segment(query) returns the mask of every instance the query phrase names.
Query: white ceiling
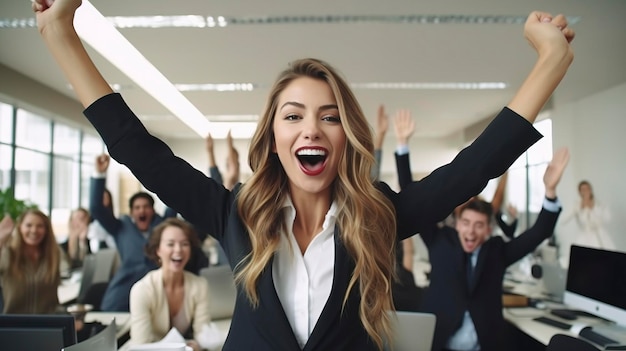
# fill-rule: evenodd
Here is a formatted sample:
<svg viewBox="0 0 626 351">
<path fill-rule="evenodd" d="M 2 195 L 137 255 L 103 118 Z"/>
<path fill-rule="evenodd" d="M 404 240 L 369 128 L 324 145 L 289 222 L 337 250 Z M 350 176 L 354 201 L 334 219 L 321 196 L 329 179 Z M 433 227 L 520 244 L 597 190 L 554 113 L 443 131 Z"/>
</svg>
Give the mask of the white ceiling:
<svg viewBox="0 0 626 351">
<path fill-rule="evenodd" d="M 418 121 L 418 137 L 437 137 L 449 135 L 498 111 L 505 105 L 534 63 L 535 54 L 523 37 L 521 24 L 422 24 L 364 23 L 231 25 L 223 28 L 120 29 L 121 33 L 173 83 L 255 83 L 261 87 L 253 92 L 193 92 L 184 94 L 204 115 L 259 115 L 264 107 L 268 88 L 281 70 L 294 58 L 315 57 L 331 62 L 351 83 L 446 82 L 506 82 L 511 86 L 504 90 L 354 90 L 364 109 L 374 123 L 377 107 L 382 102 L 390 113 L 399 108 L 409 108 Z M 581 18 L 573 27 L 578 33 L 574 41 L 575 61 L 554 97 L 555 104 L 573 101 L 619 84 L 626 82 L 626 1 L 622 0 L 450 0 L 428 1 L 406 0 L 389 1 L 359 0 L 280 1 L 172 0 L 92 0 L 92 4 L 105 16 L 196 15 L 236 18 L 275 16 L 376 15 L 526 15 L 536 9 Z M 41 41 L 35 28 L 0 28 L 0 63 L 69 96 L 74 97 Z M 197 134 L 170 116 L 168 111 L 97 54 L 93 52 L 92 57 L 110 83 L 121 84 L 124 97 L 138 115 L 158 116 L 147 122 L 148 129 L 164 138 L 200 138 Z M 0 4 L 0 20 L 33 18 L 28 0 L 2 0 Z"/>
</svg>

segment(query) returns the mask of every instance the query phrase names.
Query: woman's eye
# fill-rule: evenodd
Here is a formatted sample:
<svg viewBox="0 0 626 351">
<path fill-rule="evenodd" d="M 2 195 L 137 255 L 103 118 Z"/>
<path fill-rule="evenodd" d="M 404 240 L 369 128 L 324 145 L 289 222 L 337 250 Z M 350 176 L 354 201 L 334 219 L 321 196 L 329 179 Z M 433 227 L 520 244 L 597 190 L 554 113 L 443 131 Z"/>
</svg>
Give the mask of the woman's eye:
<svg viewBox="0 0 626 351">
<path fill-rule="evenodd" d="M 322 119 L 322 120 L 335 123 L 340 123 L 341 121 L 341 119 L 337 116 L 330 115 L 328 116 L 324 116 Z"/>
<path fill-rule="evenodd" d="M 290 114 L 286 116 L 285 115 L 285 120 L 289 120 L 291 121 L 299 119 L 299 116 L 294 114 Z"/>
</svg>

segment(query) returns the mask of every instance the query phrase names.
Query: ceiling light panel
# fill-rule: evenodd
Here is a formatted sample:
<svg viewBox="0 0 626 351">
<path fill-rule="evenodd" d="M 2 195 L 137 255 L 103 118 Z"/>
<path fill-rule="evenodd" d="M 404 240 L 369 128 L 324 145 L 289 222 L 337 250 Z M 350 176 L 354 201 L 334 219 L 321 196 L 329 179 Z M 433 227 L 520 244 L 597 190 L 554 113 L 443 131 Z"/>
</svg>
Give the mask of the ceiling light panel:
<svg viewBox="0 0 626 351">
<path fill-rule="evenodd" d="M 282 24 L 333 24 L 366 23 L 413 24 L 435 25 L 454 24 L 482 25 L 487 24 L 521 25 L 525 23 L 528 15 L 439 15 L 409 14 L 407 15 L 332 15 L 300 16 L 296 15 L 286 16 L 254 16 L 236 17 L 189 15 L 165 16 L 110 16 L 105 18 L 115 27 L 120 28 L 170 28 L 174 27 L 187 28 L 216 28 L 234 25 L 262 25 L 269 24 L 273 25 Z M 0 28 L 17 28 L 36 27 L 36 22 L 34 18 L 24 19 L 0 19 Z M 581 16 L 566 16 L 570 25 L 580 22 Z"/>
</svg>

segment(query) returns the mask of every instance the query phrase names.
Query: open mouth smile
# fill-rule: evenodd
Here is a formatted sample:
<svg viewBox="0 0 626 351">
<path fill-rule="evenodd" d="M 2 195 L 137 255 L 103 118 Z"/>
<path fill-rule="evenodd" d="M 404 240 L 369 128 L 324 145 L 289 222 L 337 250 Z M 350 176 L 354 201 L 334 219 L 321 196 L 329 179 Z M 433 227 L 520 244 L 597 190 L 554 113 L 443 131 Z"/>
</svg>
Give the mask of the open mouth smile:
<svg viewBox="0 0 626 351">
<path fill-rule="evenodd" d="M 299 148 L 296 152 L 296 156 L 299 160 L 300 168 L 305 174 L 311 176 L 315 176 L 321 174 L 324 170 L 326 165 L 326 161 L 328 152 L 325 148 L 317 147 L 305 147 Z"/>
</svg>

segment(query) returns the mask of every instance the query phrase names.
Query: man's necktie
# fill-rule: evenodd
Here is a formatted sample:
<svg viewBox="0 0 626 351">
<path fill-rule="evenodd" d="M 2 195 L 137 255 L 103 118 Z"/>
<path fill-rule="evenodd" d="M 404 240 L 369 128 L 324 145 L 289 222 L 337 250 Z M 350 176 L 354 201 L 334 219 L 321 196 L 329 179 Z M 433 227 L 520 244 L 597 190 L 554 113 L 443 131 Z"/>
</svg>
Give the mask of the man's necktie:
<svg viewBox="0 0 626 351">
<path fill-rule="evenodd" d="M 474 269 L 473 265 L 472 260 L 473 253 L 466 253 L 466 267 L 467 281 L 468 287 L 471 287 L 471 285 L 473 278 Z"/>
</svg>

